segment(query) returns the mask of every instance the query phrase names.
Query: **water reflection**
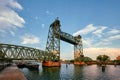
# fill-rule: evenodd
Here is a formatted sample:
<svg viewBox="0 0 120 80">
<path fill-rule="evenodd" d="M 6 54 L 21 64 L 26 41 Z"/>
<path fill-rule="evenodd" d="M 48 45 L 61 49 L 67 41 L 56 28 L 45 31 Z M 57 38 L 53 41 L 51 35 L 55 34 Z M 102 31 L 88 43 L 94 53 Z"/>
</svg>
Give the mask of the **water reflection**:
<svg viewBox="0 0 120 80">
<path fill-rule="evenodd" d="M 43 67 L 43 72 L 41 76 L 41 80 L 59 80 L 60 78 L 60 67 Z"/>
<path fill-rule="evenodd" d="M 29 80 L 120 80 L 120 75 L 119 77 L 120 71 L 120 66 L 114 67 L 114 65 L 107 65 L 105 68 L 105 70 L 106 71 L 102 72 L 102 67 L 97 65 L 83 66 L 75 66 L 72 64 L 71 64 L 66 67 L 66 64 L 62 64 L 62 66 L 60 67 L 42 67 L 40 64 L 39 70 L 30 70 L 26 68 L 22 68 L 21 70 L 25 75 L 28 79 Z"/>
<path fill-rule="evenodd" d="M 105 72 L 105 67 L 107 66 L 102 66 L 102 72 Z"/>
<path fill-rule="evenodd" d="M 83 73 L 84 66 L 80 66 L 76 65 L 74 67 L 74 74 L 73 79 L 77 80 L 81 79 L 82 80 L 83 76 L 84 76 Z"/>
<path fill-rule="evenodd" d="M 74 65 L 71 64 L 66 67 L 66 64 L 62 64 L 60 74 L 60 80 L 69 80 L 73 79 L 74 73 L 73 74 L 74 69 Z"/>
<path fill-rule="evenodd" d="M 101 71 L 97 65 L 93 65 L 91 66 L 84 66 L 83 69 L 83 75 L 82 80 L 98 80 L 98 76 L 102 73 L 99 72 Z"/>
</svg>

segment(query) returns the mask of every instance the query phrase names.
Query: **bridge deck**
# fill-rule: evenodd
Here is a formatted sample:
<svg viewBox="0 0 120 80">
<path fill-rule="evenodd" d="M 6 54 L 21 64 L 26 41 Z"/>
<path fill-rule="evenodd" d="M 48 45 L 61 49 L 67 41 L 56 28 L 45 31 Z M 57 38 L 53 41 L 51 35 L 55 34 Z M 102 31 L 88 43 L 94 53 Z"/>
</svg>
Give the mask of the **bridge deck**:
<svg viewBox="0 0 120 80">
<path fill-rule="evenodd" d="M 73 36 L 67 33 L 63 32 L 61 32 L 60 35 L 60 39 L 71 44 L 77 45 L 78 43 Z"/>
</svg>

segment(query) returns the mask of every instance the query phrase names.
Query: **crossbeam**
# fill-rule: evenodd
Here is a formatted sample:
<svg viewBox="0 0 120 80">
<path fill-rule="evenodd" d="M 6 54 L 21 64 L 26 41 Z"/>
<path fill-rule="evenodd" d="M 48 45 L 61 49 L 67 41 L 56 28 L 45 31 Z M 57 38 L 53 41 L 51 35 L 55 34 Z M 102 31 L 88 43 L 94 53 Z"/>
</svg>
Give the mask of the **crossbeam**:
<svg viewBox="0 0 120 80">
<path fill-rule="evenodd" d="M 66 42 L 73 44 L 73 45 L 77 45 L 78 43 L 78 41 L 71 35 L 67 33 L 61 31 L 60 35 L 60 39 Z"/>
</svg>

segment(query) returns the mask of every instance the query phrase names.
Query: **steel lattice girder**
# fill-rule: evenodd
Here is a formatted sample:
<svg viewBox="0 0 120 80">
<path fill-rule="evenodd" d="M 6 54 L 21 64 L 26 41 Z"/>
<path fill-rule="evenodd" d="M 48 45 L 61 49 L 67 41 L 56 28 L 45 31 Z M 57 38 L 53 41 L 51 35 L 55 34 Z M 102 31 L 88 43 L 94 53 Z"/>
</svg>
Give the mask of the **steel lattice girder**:
<svg viewBox="0 0 120 80">
<path fill-rule="evenodd" d="M 47 56 L 45 56 L 45 60 L 54 61 L 59 61 L 60 59 L 60 24 L 59 20 L 56 19 L 50 26 L 49 29 L 47 41 L 46 48 L 45 52 L 46 51 L 47 52 Z"/>
<path fill-rule="evenodd" d="M 0 59 L 7 59 L 22 60 L 43 60 L 44 56 L 44 51 L 37 49 L 28 47 L 15 45 L 5 44 L 0 44 Z"/>
</svg>

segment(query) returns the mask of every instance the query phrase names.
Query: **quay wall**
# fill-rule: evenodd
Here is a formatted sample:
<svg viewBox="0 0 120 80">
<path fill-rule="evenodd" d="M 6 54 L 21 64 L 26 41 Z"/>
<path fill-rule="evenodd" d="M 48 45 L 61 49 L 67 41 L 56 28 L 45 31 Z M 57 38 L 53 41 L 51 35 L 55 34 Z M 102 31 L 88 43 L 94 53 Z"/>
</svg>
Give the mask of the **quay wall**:
<svg viewBox="0 0 120 80">
<path fill-rule="evenodd" d="M 16 65 L 12 65 L 8 67 L 7 67 L 3 70 L 0 72 L 0 80 L 27 80 L 23 74 Z"/>
</svg>

